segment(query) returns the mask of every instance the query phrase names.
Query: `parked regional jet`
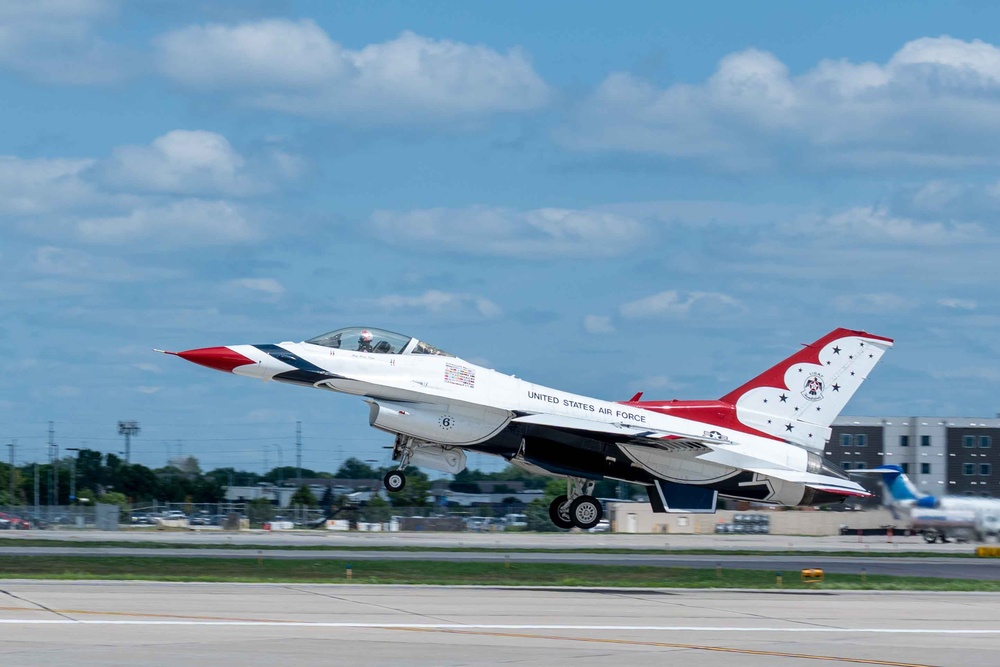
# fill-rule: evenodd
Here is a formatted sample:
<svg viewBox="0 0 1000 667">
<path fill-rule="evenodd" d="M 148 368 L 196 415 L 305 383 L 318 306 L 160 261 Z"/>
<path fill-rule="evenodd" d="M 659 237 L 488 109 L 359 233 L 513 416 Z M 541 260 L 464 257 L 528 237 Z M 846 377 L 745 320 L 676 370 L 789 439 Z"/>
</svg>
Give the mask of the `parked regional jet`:
<svg viewBox="0 0 1000 667">
<path fill-rule="evenodd" d="M 792 506 L 838 502 L 847 497 L 872 495 L 822 456 L 832 422 L 894 341 L 863 332 L 838 328 L 716 401 L 641 401 L 641 392 L 628 401 L 610 402 L 545 387 L 467 362 L 417 339 L 375 328 L 343 328 L 303 342 L 200 348 L 172 354 L 207 367 L 264 380 L 272 380 L 361 396 L 369 405 L 370 425 L 395 435 L 393 458 L 399 465 L 383 479 L 389 492 L 404 488 L 406 467 L 411 464 L 449 473 L 458 473 L 466 466 L 466 450 L 500 456 L 526 470 L 567 479 L 567 492 L 553 501 L 548 512 L 556 526 L 590 528 L 602 520 L 602 506 L 592 493 L 596 480 L 607 478 L 645 485 L 655 512 L 714 512 L 719 497 Z"/>
<path fill-rule="evenodd" d="M 982 540 L 985 536 L 1000 534 L 1000 499 L 967 496 L 947 495 L 938 497 L 920 492 L 899 465 L 884 465 L 875 468 L 858 470 L 852 470 L 850 474 L 879 474 L 887 492 L 884 502 L 894 511 L 903 510 L 908 513 L 912 528 L 922 533 L 929 543 L 939 539 L 944 542 L 950 537 L 963 540 L 968 538 Z"/>
</svg>

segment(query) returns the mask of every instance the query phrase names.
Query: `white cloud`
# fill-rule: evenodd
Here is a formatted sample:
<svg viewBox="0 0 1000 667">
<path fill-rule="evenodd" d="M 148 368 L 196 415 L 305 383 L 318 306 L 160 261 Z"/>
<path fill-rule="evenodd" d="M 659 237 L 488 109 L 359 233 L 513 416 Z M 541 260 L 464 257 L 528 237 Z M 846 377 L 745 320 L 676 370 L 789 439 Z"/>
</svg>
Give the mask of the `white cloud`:
<svg viewBox="0 0 1000 667">
<path fill-rule="evenodd" d="M 183 199 L 161 206 L 147 206 L 135 208 L 124 214 L 81 219 L 73 222 L 73 226 L 80 237 L 87 242 L 106 244 L 120 244 L 144 241 L 166 246 L 211 245 L 249 242 L 261 239 L 261 233 L 249 212 L 230 202 L 193 199 Z"/>
<path fill-rule="evenodd" d="M 155 139 L 149 146 L 127 145 L 114 149 L 112 156 L 100 166 L 104 179 L 111 185 L 120 189 L 188 194 L 216 193 L 234 195 L 246 194 L 262 188 L 262 184 L 256 184 L 246 171 L 246 161 L 231 145 L 226 138 L 216 133 L 204 131 L 175 130 Z"/>
<path fill-rule="evenodd" d="M 743 308 L 739 301 L 725 294 L 714 292 L 680 292 L 676 290 L 668 290 L 623 304 L 619 309 L 622 316 L 628 319 L 672 318 L 683 319 L 690 316 L 699 317 L 719 317 L 728 316 L 742 312 Z"/>
<path fill-rule="evenodd" d="M 969 299 L 946 298 L 940 299 L 937 303 L 944 307 L 959 310 L 975 310 L 977 307 L 977 302 Z"/>
<path fill-rule="evenodd" d="M 615 327 L 608 316 L 586 315 L 583 321 L 583 327 L 588 333 L 599 334 L 608 334 L 616 331 Z"/>
<path fill-rule="evenodd" d="M 29 2 L 8 2 L 0 4 L 0 67 L 12 70 L 46 83 L 85 85 L 116 83 L 137 69 L 137 58 L 123 47 L 109 44 L 98 36 L 96 28 L 99 23 L 114 16 L 119 3 L 113 0 L 33 0 Z"/>
<path fill-rule="evenodd" d="M 472 313 L 487 319 L 494 319 L 502 315 L 502 310 L 495 303 L 484 297 L 472 294 L 443 292 L 438 290 L 428 290 L 422 294 L 414 296 L 394 295 L 389 295 L 378 298 L 375 302 L 378 306 L 387 310 L 404 310 L 428 312 L 435 314 L 453 314 L 462 315 Z"/>
<path fill-rule="evenodd" d="M 662 89 L 629 73 L 611 73 L 576 109 L 571 121 L 556 134 L 564 145 L 580 150 L 611 150 L 703 160 L 730 170 L 766 169 L 784 161 L 822 166 L 835 165 L 868 168 L 905 165 L 955 168 L 1000 163 L 1000 48 L 977 40 L 968 42 L 944 36 L 909 41 L 884 64 L 825 60 L 799 76 L 790 75 L 787 67 L 771 53 L 751 49 L 725 56 L 712 76 L 699 84 L 676 84 Z"/>
<path fill-rule="evenodd" d="M 792 234 L 825 237 L 832 243 L 855 245 L 860 241 L 931 246 L 967 243 L 983 238 L 985 232 L 979 224 L 964 222 L 921 222 L 894 214 L 885 206 L 871 207 L 856 207 L 835 213 L 793 223 L 784 226 L 782 231 Z"/>
<path fill-rule="evenodd" d="M 384 241 L 409 248 L 418 247 L 427 250 L 459 252 L 468 254 L 534 258 L 569 257 L 609 257 L 624 254 L 643 241 L 644 233 L 642 225 L 632 218 L 600 210 L 544 208 L 525 211 L 477 206 L 461 209 L 436 208 L 405 212 L 377 211 L 372 216 L 374 230 Z"/>
<path fill-rule="evenodd" d="M 261 292 L 270 296 L 280 296 L 285 292 L 285 288 L 276 280 L 272 278 L 244 278 L 230 281 L 229 285 L 232 287 L 257 292 Z"/>
<path fill-rule="evenodd" d="M 845 312 L 874 314 L 909 310 L 916 307 L 919 302 L 913 299 L 889 293 L 875 293 L 837 296 L 834 300 L 834 306 L 838 309 Z"/>
<path fill-rule="evenodd" d="M 352 121 L 362 124 L 406 123 L 474 117 L 497 112 L 522 112 L 543 106 L 551 93 L 521 50 L 512 49 L 503 54 L 486 46 L 426 38 L 408 31 L 389 41 L 350 51 L 334 41 L 314 21 L 273 19 L 244 24 L 190 26 L 161 36 L 155 41 L 159 70 L 176 84 L 207 92 L 232 92 L 249 105 L 303 116 Z"/>
<path fill-rule="evenodd" d="M 94 159 L 24 159 L 13 156 L 0 156 L 0 215 L 28 216 L 93 205 L 103 201 L 103 197 L 84 178 L 86 170 L 93 165 Z"/>
<path fill-rule="evenodd" d="M 300 175 L 304 166 L 298 157 L 281 149 L 276 141 L 246 159 L 221 135 L 204 131 L 175 130 L 153 140 L 148 146 L 118 146 L 108 158 L 61 159 L 57 158 L 25 159 L 14 156 L 0 156 L 0 223 L 9 221 L 10 229 L 48 240 L 44 255 L 39 255 L 36 270 L 52 275 L 70 270 L 84 256 L 64 254 L 55 261 L 52 254 L 69 239 L 108 244 L 146 243 L 147 249 L 250 242 L 262 239 L 266 212 L 219 197 L 253 196 L 274 189 L 277 185 Z M 91 273 L 110 276 L 114 267 L 130 278 L 149 273 L 106 258 L 91 262 Z"/>
</svg>

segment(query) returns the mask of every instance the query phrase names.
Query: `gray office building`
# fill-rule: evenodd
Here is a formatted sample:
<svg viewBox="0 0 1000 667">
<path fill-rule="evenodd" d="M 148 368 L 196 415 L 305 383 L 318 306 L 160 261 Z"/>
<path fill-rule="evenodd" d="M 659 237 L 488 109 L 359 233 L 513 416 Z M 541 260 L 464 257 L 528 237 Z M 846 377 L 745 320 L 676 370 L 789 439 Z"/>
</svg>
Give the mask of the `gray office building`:
<svg viewBox="0 0 1000 667">
<path fill-rule="evenodd" d="M 846 470 L 876 467 L 883 464 L 898 464 L 921 491 L 934 495 L 956 495 L 1000 497 L 1000 479 L 994 476 L 1000 454 L 1000 418 L 934 417 L 865 417 L 843 416 L 833 421 L 831 438 L 825 450 L 825 457 Z M 881 504 L 881 485 L 875 480 L 863 482 L 876 496 L 862 504 Z"/>
</svg>

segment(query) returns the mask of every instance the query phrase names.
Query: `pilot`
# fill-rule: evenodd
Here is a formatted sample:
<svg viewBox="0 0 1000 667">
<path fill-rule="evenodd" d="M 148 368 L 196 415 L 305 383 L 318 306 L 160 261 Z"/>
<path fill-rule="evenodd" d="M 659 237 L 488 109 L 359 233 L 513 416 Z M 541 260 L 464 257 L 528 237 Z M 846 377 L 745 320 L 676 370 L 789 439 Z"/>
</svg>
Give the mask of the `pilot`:
<svg viewBox="0 0 1000 667">
<path fill-rule="evenodd" d="M 368 330 L 362 330 L 359 335 L 358 346 L 357 351 L 368 352 L 372 352 L 373 350 L 372 344 L 373 340 L 373 334 Z"/>
</svg>

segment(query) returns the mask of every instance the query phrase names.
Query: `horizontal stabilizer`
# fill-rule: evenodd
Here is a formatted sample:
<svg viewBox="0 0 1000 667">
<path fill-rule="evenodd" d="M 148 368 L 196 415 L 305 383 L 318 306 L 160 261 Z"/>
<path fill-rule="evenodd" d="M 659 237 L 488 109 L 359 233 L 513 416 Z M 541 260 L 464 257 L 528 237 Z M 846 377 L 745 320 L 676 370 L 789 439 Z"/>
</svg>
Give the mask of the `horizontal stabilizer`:
<svg viewBox="0 0 1000 667">
<path fill-rule="evenodd" d="M 806 472 L 781 469 L 755 468 L 747 468 L 753 472 L 775 478 L 780 480 L 803 484 L 811 488 L 846 496 L 869 497 L 873 495 L 855 482 L 837 477 Z"/>
<path fill-rule="evenodd" d="M 717 505 L 718 492 L 702 486 L 682 484 L 657 479 L 652 485 L 646 487 L 654 513 L 715 513 Z"/>
</svg>

